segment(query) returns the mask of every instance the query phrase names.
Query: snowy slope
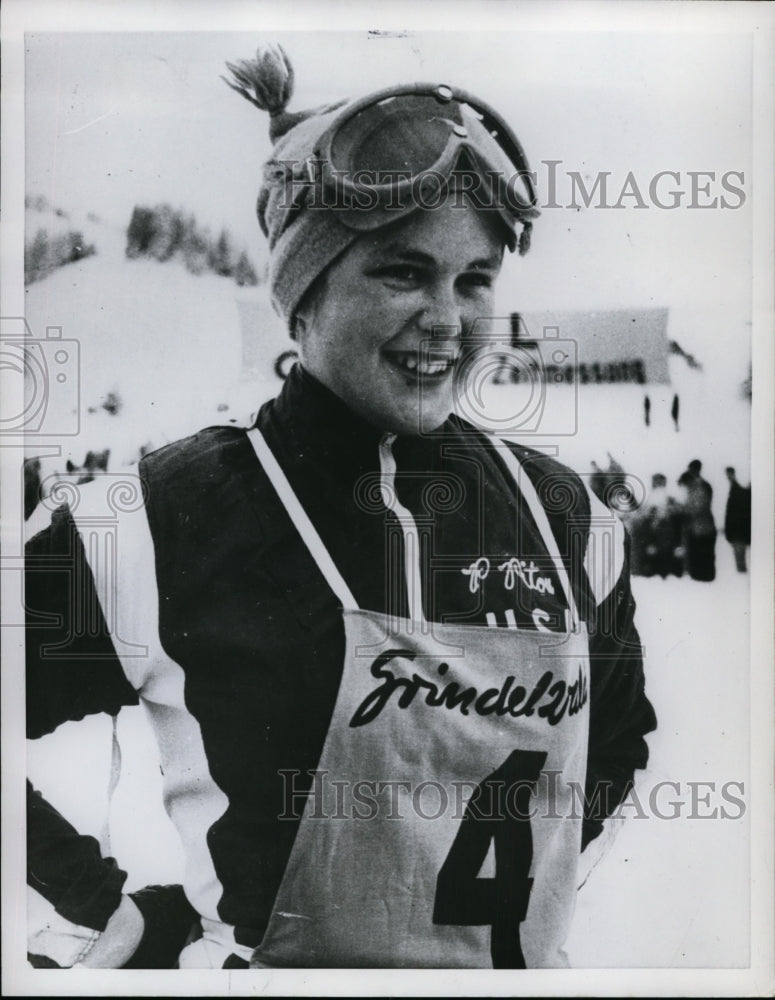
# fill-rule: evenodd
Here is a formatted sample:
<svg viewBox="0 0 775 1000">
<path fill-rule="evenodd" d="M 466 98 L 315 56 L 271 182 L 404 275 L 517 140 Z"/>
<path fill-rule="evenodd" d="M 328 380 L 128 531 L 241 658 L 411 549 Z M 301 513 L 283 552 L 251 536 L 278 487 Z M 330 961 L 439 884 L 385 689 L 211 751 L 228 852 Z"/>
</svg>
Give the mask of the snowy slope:
<svg viewBox="0 0 775 1000">
<path fill-rule="evenodd" d="M 280 382 L 271 371 L 249 383 L 241 377 L 242 339 L 237 299 L 266 298 L 264 289 L 239 288 L 231 279 L 208 273 L 196 276 L 188 272 L 180 260 L 126 259 L 124 225 L 74 219 L 67 221 L 28 211 L 28 233 L 42 225 L 81 229 L 87 241 L 97 246 L 97 255 L 64 266 L 26 290 L 26 317 L 35 337 L 44 337 L 47 326 L 62 327 L 62 337 L 77 339 L 80 346 L 80 404 L 81 432 L 73 439 L 62 439 L 62 462 L 69 456 L 80 465 L 88 449 L 111 448 L 110 469 L 115 470 L 136 459 L 141 445 L 157 447 L 209 424 L 247 421 L 258 404 L 276 392 Z M 119 395 L 123 409 L 115 417 L 101 408 L 109 391 Z"/>
</svg>

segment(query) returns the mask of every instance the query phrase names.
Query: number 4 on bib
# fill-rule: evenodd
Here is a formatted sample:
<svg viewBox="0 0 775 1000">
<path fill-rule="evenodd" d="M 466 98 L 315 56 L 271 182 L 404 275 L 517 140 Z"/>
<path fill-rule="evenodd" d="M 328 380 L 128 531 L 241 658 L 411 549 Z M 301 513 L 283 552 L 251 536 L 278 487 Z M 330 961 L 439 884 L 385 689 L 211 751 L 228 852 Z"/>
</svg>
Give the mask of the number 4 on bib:
<svg viewBox="0 0 775 1000">
<path fill-rule="evenodd" d="M 468 803 L 457 834 L 438 875 L 433 916 L 434 924 L 464 926 L 491 925 L 491 955 L 494 968 L 526 968 L 520 940 L 520 924 L 526 917 L 533 880 L 529 876 L 533 854 L 533 843 L 530 822 L 530 801 L 547 756 L 545 752 L 516 750 L 477 786 Z M 493 840 L 495 857 L 495 878 L 477 877 Z"/>
</svg>

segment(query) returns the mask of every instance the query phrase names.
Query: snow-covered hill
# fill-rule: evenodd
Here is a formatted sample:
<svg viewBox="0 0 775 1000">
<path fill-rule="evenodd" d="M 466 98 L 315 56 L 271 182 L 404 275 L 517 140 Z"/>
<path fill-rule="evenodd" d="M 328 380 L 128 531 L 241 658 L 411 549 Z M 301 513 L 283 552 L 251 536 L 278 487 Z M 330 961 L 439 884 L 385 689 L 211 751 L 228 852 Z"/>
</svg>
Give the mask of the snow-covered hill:
<svg viewBox="0 0 775 1000">
<path fill-rule="evenodd" d="M 212 274 L 192 275 L 178 259 L 163 263 L 147 258 L 128 260 L 124 252 L 126 226 L 101 220 L 68 218 L 28 210 L 27 232 L 77 228 L 96 249 L 96 255 L 63 266 L 26 289 L 26 319 L 36 339 L 46 337 L 46 327 L 62 327 L 62 338 L 78 340 L 80 351 L 79 401 L 51 393 L 51 406 L 79 405 L 80 434 L 61 439 L 62 457 L 44 460 L 48 471 L 70 459 L 79 466 L 88 450 L 111 449 L 110 468 L 115 470 L 137 459 L 141 447 L 157 447 L 209 424 L 247 421 L 260 403 L 277 391 L 280 383 L 270 367 L 247 381 L 242 372 L 242 334 L 237 301 L 254 299 L 271 316 L 265 289 L 238 288 L 232 280 Z M 274 316 L 266 347 L 273 358 L 286 343 Z M 102 408 L 110 392 L 120 401 L 119 413 L 112 414 Z M 64 412 L 60 423 L 54 413 L 47 415 L 47 426 L 54 428 L 71 422 Z"/>
</svg>

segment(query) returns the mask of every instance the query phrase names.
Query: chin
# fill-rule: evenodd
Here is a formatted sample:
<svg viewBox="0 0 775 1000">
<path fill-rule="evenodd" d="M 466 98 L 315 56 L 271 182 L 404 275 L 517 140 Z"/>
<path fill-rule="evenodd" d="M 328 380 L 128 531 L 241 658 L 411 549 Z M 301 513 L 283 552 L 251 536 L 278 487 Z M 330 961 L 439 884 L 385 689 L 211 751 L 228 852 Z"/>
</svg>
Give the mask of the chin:
<svg viewBox="0 0 775 1000">
<path fill-rule="evenodd" d="M 448 418 L 450 411 L 437 412 L 431 410 L 413 415 L 410 419 L 404 418 L 396 421 L 392 429 L 395 433 L 405 435 L 429 435 L 437 432 Z"/>
<path fill-rule="evenodd" d="M 416 403 L 413 407 L 400 410 L 394 410 L 370 411 L 364 408 L 360 408 L 360 414 L 372 424 L 382 431 L 402 436 L 418 436 L 432 434 L 442 426 L 452 412 L 451 404 L 442 406 L 429 404 L 418 409 Z"/>
</svg>

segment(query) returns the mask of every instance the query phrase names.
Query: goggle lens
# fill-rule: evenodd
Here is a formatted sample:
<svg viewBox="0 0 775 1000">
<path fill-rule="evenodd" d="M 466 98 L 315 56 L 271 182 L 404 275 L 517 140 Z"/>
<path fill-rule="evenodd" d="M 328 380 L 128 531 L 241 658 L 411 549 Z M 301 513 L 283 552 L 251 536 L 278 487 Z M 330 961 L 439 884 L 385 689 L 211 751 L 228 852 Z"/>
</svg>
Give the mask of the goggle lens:
<svg viewBox="0 0 775 1000">
<path fill-rule="evenodd" d="M 351 178 L 361 170 L 386 179 L 392 171 L 415 176 L 435 167 L 443 155 L 456 128 L 460 131 L 462 123 L 457 105 L 440 103 L 434 96 L 403 95 L 388 98 L 359 110 L 341 125 L 333 139 L 331 147 L 331 167 Z"/>
</svg>

